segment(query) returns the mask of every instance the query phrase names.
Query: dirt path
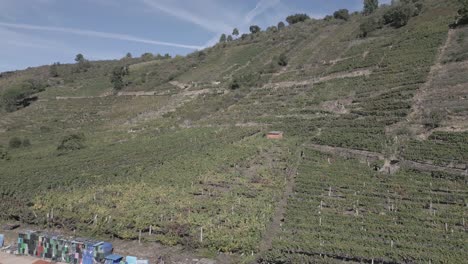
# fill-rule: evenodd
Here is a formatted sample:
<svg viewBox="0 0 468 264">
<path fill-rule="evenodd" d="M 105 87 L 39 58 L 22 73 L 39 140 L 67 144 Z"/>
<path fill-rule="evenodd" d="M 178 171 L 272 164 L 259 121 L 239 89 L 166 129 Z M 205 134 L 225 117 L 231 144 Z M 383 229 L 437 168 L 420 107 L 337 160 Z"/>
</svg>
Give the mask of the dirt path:
<svg viewBox="0 0 468 264">
<path fill-rule="evenodd" d="M 271 223 L 263 237 L 262 241 L 259 248 L 259 253 L 257 254 L 257 258 L 270 249 L 271 249 L 273 240 L 278 234 L 280 232 L 282 224 L 287 207 L 288 199 L 293 193 L 295 185 L 295 178 L 297 174 L 297 170 L 300 163 L 301 159 L 300 155 L 302 147 L 301 147 L 295 152 L 295 157 L 296 161 L 288 169 L 286 173 L 287 181 L 286 186 L 281 199 L 276 206 L 276 209 L 272 219 Z"/>
<path fill-rule="evenodd" d="M 419 120 L 417 119 L 422 116 L 424 109 L 424 104 L 423 106 L 424 101 L 427 96 L 429 91 L 433 85 L 434 80 L 438 72 L 443 69 L 442 60 L 446 54 L 447 49 L 454 40 L 456 33 L 454 29 L 449 29 L 447 39 L 443 46 L 440 49 L 434 65 L 431 68 L 426 81 L 420 88 L 415 95 L 413 99 L 413 107 L 411 112 L 408 117 L 408 122 Z"/>
<path fill-rule="evenodd" d="M 267 84 L 262 87 L 262 89 L 269 89 L 288 88 L 296 86 L 301 86 L 314 84 L 328 81 L 336 79 L 350 78 L 354 77 L 365 76 L 372 74 L 372 69 L 361 69 L 363 70 L 359 70 L 348 72 L 344 72 L 336 73 L 321 77 L 317 77 L 312 79 L 307 80 L 298 82 L 291 81 L 272 83 Z"/>
<path fill-rule="evenodd" d="M 308 144 L 305 146 L 321 152 L 339 156 L 347 158 L 352 158 L 360 160 L 364 162 L 372 162 L 378 160 L 385 160 L 384 154 L 380 153 L 360 150 L 328 146 L 324 145 Z M 465 170 L 435 165 L 417 162 L 403 159 L 398 159 L 401 167 L 414 169 L 425 172 L 443 172 L 451 174 L 457 175 L 468 176 L 468 170 Z"/>
</svg>

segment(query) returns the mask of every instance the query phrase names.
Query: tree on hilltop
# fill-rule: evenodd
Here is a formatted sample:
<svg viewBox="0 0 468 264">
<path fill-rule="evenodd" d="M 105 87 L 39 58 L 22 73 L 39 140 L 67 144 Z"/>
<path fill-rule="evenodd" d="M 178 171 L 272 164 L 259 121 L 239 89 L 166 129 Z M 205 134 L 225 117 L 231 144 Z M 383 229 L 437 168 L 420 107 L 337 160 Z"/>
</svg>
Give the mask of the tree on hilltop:
<svg viewBox="0 0 468 264">
<path fill-rule="evenodd" d="M 234 28 L 232 34 L 234 36 L 239 36 L 239 30 L 236 28 Z"/>
<path fill-rule="evenodd" d="M 347 21 L 348 21 L 350 17 L 349 10 L 345 9 L 341 9 L 337 11 L 333 13 L 333 15 L 335 19 L 341 19 Z"/>
<path fill-rule="evenodd" d="M 75 58 L 75 62 L 78 63 L 83 63 L 85 60 L 84 55 L 80 53 L 76 55 Z"/>
<path fill-rule="evenodd" d="M 285 26 L 284 22 L 280 21 L 282 22 L 279 22 L 277 26 L 278 30 L 281 30 L 285 28 Z"/>
<path fill-rule="evenodd" d="M 88 60 L 86 60 L 83 54 L 80 53 L 75 56 L 75 61 L 77 65 L 76 70 L 76 72 L 80 72 L 82 71 L 86 72 L 91 66 L 91 65 Z"/>
<path fill-rule="evenodd" d="M 249 27 L 251 33 L 254 34 L 255 34 L 261 31 L 261 28 L 260 27 L 256 25 L 252 25 L 251 27 L 250 25 L 250 29 Z"/>
<path fill-rule="evenodd" d="M 220 38 L 219 42 L 222 43 L 226 42 L 227 39 L 226 34 L 222 34 Z"/>
<path fill-rule="evenodd" d="M 378 8 L 379 4 L 378 0 L 364 0 L 364 9 L 363 11 L 364 15 L 369 15 L 376 11 Z"/>
<path fill-rule="evenodd" d="M 286 20 L 290 25 L 295 24 L 301 22 L 303 22 L 311 18 L 306 14 L 295 14 L 287 17 Z"/>
</svg>

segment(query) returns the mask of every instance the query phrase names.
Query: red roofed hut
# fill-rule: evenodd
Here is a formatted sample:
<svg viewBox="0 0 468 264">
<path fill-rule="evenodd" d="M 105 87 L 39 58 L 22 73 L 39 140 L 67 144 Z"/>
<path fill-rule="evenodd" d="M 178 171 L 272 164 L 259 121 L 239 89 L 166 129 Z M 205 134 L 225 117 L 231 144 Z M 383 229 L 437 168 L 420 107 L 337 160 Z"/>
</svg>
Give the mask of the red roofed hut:
<svg viewBox="0 0 468 264">
<path fill-rule="evenodd" d="M 281 131 L 272 131 L 267 133 L 267 138 L 270 139 L 283 139 L 284 133 Z"/>
</svg>

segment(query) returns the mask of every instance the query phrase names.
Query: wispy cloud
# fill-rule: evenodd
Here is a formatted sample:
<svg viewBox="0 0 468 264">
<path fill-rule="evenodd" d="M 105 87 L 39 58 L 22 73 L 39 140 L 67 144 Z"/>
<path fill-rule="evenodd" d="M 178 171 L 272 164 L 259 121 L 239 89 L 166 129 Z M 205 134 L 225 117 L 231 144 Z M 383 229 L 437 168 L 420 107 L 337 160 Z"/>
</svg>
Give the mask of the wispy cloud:
<svg viewBox="0 0 468 264">
<path fill-rule="evenodd" d="M 280 3 L 280 0 L 260 0 L 257 4 L 254 9 L 252 9 L 245 17 L 243 22 L 247 24 L 250 23 L 258 16 L 262 14 L 271 8 L 275 7 L 276 6 Z"/>
<path fill-rule="evenodd" d="M 216 33 L 225 32 L 229 30 L 232 30 L 232 26 L 227 24 L 221 20 L 215 19 L 212 17 L 208 17 L 198 13 L 192 11 L 187 9 L 187 6 L 183 7 L 177 6 L 172 3 L 165 3 L 162 1 L 146 0 L 142 0 L 143 3 L 152 9 L 160 11 L 178 19 L 189 22 L 198 26 L 206 30 Z M 226 13 L 219 9 L 217 14 Z M 207 4 L 202 6 L 208 6 Z"/>
<path fill-rule="evenodd" d="M 27 24 L 23 24 L 11 23 L 0 22 L 0 26 L 10 28 L 30 30 L 58 32 L 70 34 L 81 35 L 93 37 L 111 39 L 141 43 L 153 45 L 166 46 L 182 48 L 195 50 L 202 49 L 202 46 L 180 44 L 178 43 L 165 42 L 137 37 L 125 34 L 120 34 L 87 30 L 72 28 L 59 27 L 41 26 Z"/>
</svg>

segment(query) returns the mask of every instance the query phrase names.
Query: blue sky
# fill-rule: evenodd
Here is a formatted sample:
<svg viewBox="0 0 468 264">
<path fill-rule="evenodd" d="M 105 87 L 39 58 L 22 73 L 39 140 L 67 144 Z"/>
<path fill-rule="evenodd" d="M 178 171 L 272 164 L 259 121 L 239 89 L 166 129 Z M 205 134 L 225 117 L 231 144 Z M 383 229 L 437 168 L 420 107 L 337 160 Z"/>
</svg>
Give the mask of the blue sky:
<svg viewBox="0 0 468 264">
<path fill-rule="evenodd" d="M 53 63 L 57 61 L 63 63 L 72 62 L 76 53 L 82 53 L 90 60 L 122 58 L 129 51 L 136 57 L 146 52 L 176 55 L 183 55 L 213 44 L 218 40 L 221 33 L 231 33 L 234 26 L 247 33 L 249 25 L 256 24 L 263 28 L 276 24 L 290 14 L 297 13 L 306 13 L 313 17 L 322 17 L 340 8 L 346 8 L 352 11 L 362 10 L 362 0 L 153 0 L 0 0 L 0 72 Z M 391 0 L 380 0 L 382 4 Z"/>
</svg>

